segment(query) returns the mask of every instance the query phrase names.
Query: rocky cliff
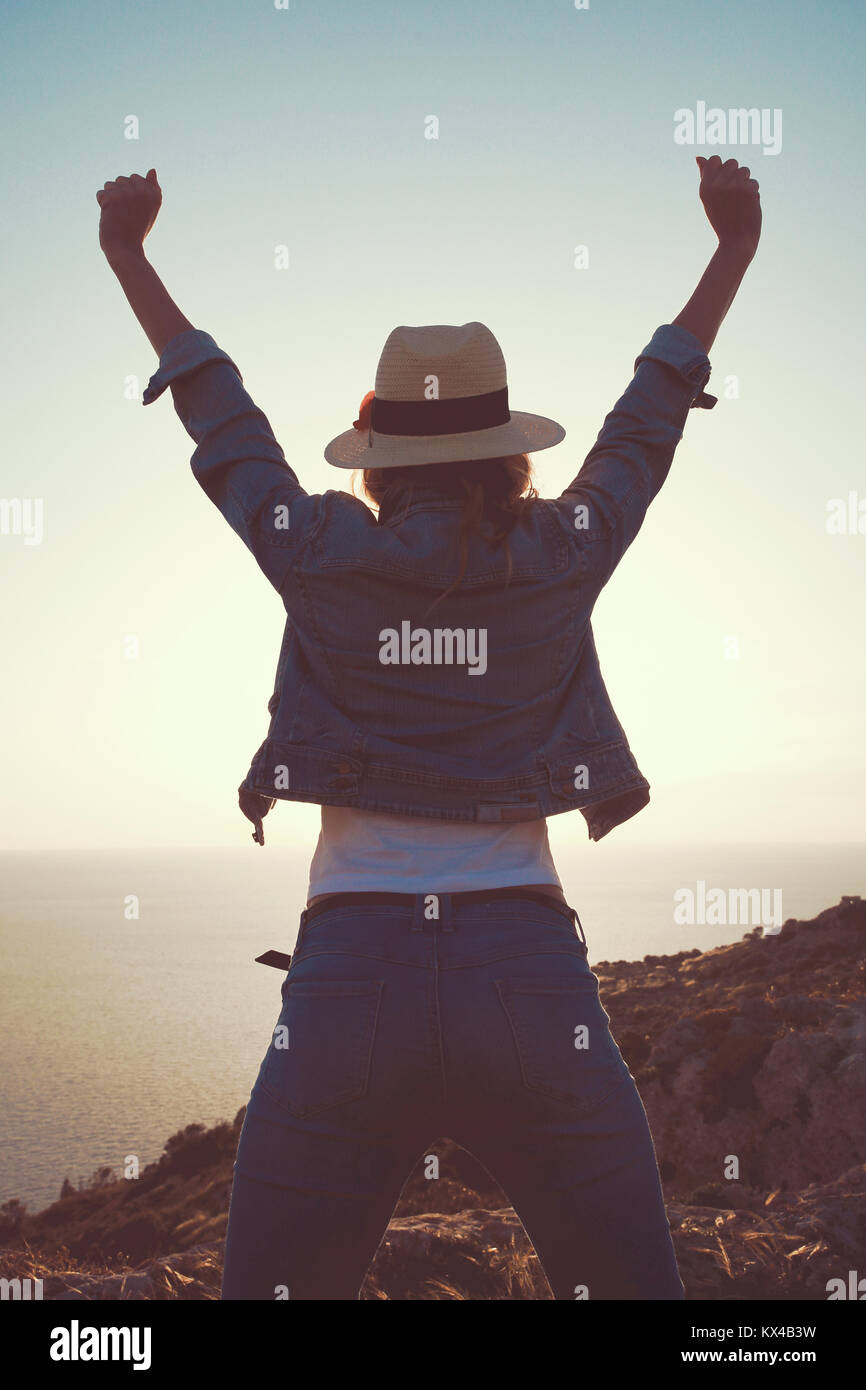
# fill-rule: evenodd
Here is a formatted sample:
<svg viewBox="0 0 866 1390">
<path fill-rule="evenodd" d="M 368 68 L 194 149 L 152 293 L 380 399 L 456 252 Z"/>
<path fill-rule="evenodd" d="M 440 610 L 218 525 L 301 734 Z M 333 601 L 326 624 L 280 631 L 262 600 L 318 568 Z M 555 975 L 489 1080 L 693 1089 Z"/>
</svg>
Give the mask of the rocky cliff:
<svg viewBox="0 0 866 1390">
<path fill-rule="evenodd" d="M 789 920 L 778 935 L 763 937 L 759 928 L 733 945 L 634 962 L 594 963 L 613 1031 L 636 1078 L 653 1131 L 680 1268 L 689 1298 L 827 1299 L 827 1283 L 864 1264 L 866 1226 L 866 901 L 847 899 L 810 921 Z M 45 1298 L 217 1298 L 225 1221 L 241 1113 L 210 1131 L 194 1124 L 168 1141 L 163 1155 L 132 1184 L 104 1169 L 80 1190 L 65 1182 L 59 1202 L 34 1216 L 7 1202 L 0 1219 L 0 1277 L 42 1277 Z M 531 1299 L 551 1297 L 542 1270 L 505 1195 L 475 1158 L 444 1138 L 428 1149 L 439 1156 L 439 1179 L 426 1180 L 420 1155 L 366 1280 L 362 1297 L 376 1299 Z"/>
</svg>

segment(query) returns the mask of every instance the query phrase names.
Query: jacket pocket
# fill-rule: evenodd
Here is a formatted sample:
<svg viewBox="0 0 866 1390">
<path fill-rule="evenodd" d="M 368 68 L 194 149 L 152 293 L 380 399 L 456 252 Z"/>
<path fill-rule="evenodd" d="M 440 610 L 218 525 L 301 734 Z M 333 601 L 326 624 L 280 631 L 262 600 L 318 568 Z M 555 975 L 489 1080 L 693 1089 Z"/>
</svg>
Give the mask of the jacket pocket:
<svg viewBox="0 0 866 1390">
<path fill-rule="evenodd" d="M 588 1114 L 602 1104 L 631 1074 L 609 1030 L 609 1017 L 600 1002 L 597 979 L 584 963 L 586 973 L 571 973 L 564 979 L 498 979 L 495 984 L 512 1032 L 521 1069 L 523 1084 L 527 1089 L 568 1105 L 574 1112 Z"/>
<path fill-rule="evenodd" d="M 383 981 L 317 981 L 292 982 L 290 975 L 282 985 L 283 1005 L 258 1081 L 271 1098 L 296 1117 L 309 1117 L 362 1098 L 367 1094 Z"/>
</svg>

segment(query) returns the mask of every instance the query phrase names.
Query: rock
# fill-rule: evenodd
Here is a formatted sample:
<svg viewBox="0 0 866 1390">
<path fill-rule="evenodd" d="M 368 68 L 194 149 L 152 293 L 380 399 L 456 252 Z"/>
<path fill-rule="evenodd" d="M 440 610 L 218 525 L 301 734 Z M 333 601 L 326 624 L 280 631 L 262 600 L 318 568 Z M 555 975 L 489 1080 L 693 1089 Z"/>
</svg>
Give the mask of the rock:
<svg viewBox="0 0 866 1390">
<path fill-rule="evenodd" d="M 866 1235 L 866 901 L 853 898 L 807 922 L 789 919 L 778 936 L 763 938 L 758 928 L 731 945 L 637 962 L 602 962 L 593 966 L 615 1035 L 635 1076 L 653 1133 L 677 1256 L 689 1299 L 826 1299 L 826 1282 L 862 1265 Z M 225 1213 L 241 1108 L 234 1122 L 206 1131 L 195 1123 L 171 1138 L 162 1159 L 146 1168 L 139 1181 L 70 1192 L 42 1213 L 28 1214 L 7 1203 L 0 1276 L 43 1279 L 46 1300 L 216 1300 L 220 1291 Z M 544 1273 L 520 1223 L 490 1172 L 445 1137 L 427 1147 L 440 1158 L 440 1181 L 426 1182 L 422 1157 L 409 1177 L 361 1293 L 367 1299 L 549 1299 Z"/>
</svg>

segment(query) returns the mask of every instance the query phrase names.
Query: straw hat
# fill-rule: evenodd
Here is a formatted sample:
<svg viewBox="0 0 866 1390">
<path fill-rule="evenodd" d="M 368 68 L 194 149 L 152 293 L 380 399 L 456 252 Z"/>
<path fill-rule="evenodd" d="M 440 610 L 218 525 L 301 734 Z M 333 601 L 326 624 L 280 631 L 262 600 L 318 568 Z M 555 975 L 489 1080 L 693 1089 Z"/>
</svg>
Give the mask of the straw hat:
<svg viewBox="0 0 866 1390">
<path fill-rule="evenodd" d="M 359 420 L 328 444 L 323 454 L 329 463 L 340 468 L 388 467 L 474 459 L 541 450 L 559 443 L 565 436 L 564 427 L 544 416 L 509 410 L 506 367 L 498 341 L 485 324 L 475 321 L 463 325 L 399 326 L 390 333 L 380 356 L 373 392 L 368 392 L 361 404 Z"/>
</svg>

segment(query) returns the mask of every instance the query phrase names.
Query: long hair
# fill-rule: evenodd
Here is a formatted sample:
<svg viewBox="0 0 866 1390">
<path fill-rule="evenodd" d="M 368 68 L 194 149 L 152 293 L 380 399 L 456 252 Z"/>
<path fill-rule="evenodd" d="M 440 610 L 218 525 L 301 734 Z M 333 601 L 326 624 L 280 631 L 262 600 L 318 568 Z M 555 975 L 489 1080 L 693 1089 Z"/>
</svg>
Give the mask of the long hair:
<svg viewBox="0 0 866 1390">
<path fill-rule="evenodd" d="M 359 471 L 363 473 L 363 491 L 378 510 L 386 500 L 404 501 L 403 515 L 413 499 L 418 483 L 433 482 L 445 486 L 457 496 L 463 496 L 464 503 L 456 538 L 460 548 L 460 568 L 457 578 L 428 608 L 427 614 L 460 584 L 466 569 L 469 537 L 476 534 L 483 535 L 483 523 L 490 523 L 485 539 L 494 550 L 504 542 L 507 559 L 506 588 L 510 581 L 513 563 L 507 537 L 524 508 L 539 495 L 533 483 L 533 470 L 530 456 L 526 453 L 464 461 L 354 470 L 352 474 L 352 492 L 357 496 L 354 485 Z"/>
</svg>

